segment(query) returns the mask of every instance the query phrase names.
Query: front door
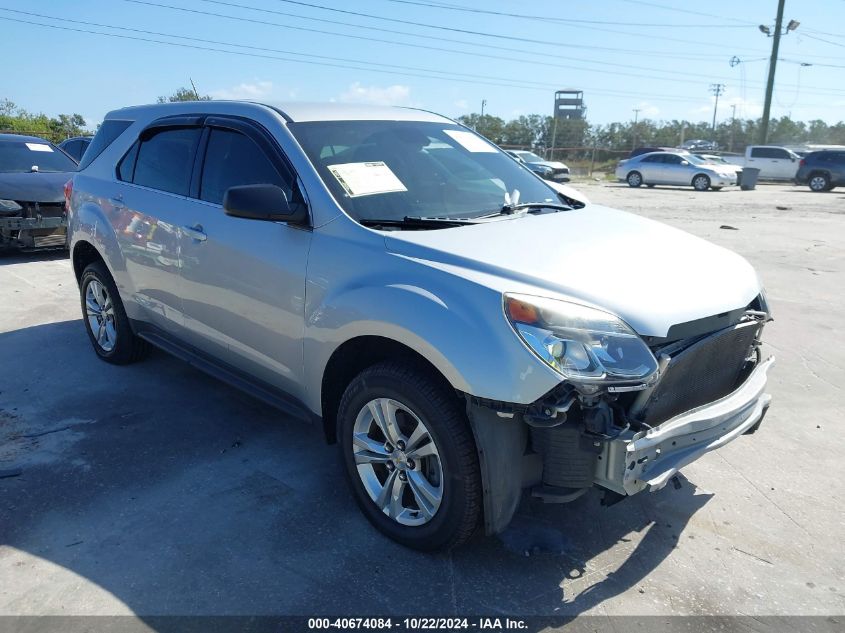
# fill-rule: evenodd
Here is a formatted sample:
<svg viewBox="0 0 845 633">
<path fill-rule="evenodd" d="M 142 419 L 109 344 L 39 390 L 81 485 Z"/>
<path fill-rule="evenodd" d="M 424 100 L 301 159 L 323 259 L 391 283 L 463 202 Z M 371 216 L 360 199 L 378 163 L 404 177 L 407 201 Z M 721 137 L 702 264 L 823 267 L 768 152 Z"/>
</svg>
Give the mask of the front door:
<svg viewBox="0 0 845 633">
<path fill-rule="evenodd" d="M 199 178 L 181 234 L 183 306 L 189 342 L 213 356 L 274 386 L 296 394 L 301 381 L 306 267 L 311 238 L 310 230 L 282 223 L 230 217 L 223 212 L 222 203 L 226 190 L 231 186 L 254 184 L 274 184 L 284 188 L 289 200 L 301 200 L 292 171 L 271 141 L 260 131 L 241 121 L 214 118 L 207 121 L 203 141 L 204 155 L 198 162 Z"/>
</svg>

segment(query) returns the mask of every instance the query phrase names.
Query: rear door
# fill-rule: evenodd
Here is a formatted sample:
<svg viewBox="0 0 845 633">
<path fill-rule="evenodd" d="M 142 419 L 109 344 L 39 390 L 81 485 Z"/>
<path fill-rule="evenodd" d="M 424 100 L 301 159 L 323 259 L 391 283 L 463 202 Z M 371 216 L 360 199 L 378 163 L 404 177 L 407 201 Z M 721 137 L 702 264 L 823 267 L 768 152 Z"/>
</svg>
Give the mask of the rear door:
<svg viewBox="0 0 845 633">
<path fill-rule="evenodd" d="M 223 196 L 229 187 L 252 184 L 274 184 L 282 188 L 293 202 L 303 200 L 293 171 L 271 137 L 263 129 L 241 119 L 214 117 L 207 120 L 194 180 L 191 200 L 181 236 L 183 290 L 187 335 L 194 346 L 278 388 L 294 392 L 301 378 L 304 323 L 305 277 L 307 256 L 311 241 L 311 229 L 275 222 L 237 218 L 226 215 L 222 207 Z"/>
<path fill-rule="evenodd" d="M 191 176 L 202 128 L 188 119 L 172 119 L 159 127 L 147 128 L 118 165 L 117 175 L 122 184 L 117 195 L 109 200 L 116 235 L 126 262 L 126 271 L 135 291 L 134 299 L 144 312 L 147 320 L 169 333 L 180 334 L 184 321 L 181 294 L 179 227 L 187 210 Z"/>
<path fill-rule="evenodd" d="M 662 181 L 662 161 L 663 155 L 659 154 L 649 154 L 640 160 L 637 169 L 642 175 L 644 182 L 651 184 L 660 184 Z"/>
</svg>

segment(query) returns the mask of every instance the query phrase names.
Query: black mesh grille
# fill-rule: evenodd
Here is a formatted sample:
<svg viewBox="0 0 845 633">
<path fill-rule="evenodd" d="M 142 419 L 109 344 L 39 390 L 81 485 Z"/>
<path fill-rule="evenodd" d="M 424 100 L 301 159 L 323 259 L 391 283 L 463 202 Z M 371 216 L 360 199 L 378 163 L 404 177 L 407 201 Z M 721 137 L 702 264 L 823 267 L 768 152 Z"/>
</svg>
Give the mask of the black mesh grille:
<svg viewBox="0 0 845 633">
<path fill-rule="evenodd" d="M 725 396 L 735 389 L 754 342 L 763 324 L 757 322 L 748 322 L 716 332 L 672 356 L 668 366 L 659 384 L 648 400 L 640 417 L 644 421 L 653 426 L 689 409 L 711 402 Z"/>
</svg>

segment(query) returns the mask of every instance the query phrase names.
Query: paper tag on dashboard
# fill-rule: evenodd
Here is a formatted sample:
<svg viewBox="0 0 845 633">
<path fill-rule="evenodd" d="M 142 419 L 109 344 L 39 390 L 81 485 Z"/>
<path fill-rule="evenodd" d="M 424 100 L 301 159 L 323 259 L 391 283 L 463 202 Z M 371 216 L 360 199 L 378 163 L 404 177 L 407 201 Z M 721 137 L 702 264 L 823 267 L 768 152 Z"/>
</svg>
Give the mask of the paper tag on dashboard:
<svg viewBox="0 0 845 633">
<path fill-rule="evenodd" d="M 53 149 L 49 145 L 41 143 L 25 143 L 28 148 L 32 151 L 39 152 L 53 152 Z"/>
<path fill-rule="evenodd" d="M 497 149 L 480 137 L 468 131 L 454 130 L 444 130 L 445 133 L 457 142 L 463 147 L 470 152 L 477 153 L 496 153 Z"/>
<path fill-rule="evenodd" d="M 351 163 L 331 165 L 327 167 L 350 197 L 356 197 L 376 194 L 407 191 L 406 187 L 383 161 Z"/>
</svg>

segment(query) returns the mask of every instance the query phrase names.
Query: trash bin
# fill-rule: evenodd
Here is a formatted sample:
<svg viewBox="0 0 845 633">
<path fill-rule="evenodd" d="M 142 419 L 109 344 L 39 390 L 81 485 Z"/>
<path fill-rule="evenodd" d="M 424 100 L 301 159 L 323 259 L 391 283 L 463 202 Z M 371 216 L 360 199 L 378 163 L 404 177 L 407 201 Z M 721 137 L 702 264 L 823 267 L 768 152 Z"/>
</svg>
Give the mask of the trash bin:
<svg viewBox="0 0 845 633">
<path fill-rule="evenodd" d="M 741 190 L 751 190 L 755 189 L 760 172 L 760 169 L 756 168 L 750 168 L 746 167 L 742 169 L 741 179 Z"/>
</svg>

